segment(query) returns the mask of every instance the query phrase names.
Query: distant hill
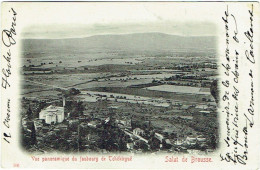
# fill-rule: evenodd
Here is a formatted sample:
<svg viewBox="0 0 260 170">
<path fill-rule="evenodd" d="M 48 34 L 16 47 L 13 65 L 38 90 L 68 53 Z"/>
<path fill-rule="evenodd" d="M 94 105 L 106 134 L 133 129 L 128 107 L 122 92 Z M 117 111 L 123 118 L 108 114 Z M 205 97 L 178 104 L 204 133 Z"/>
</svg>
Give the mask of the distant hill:
<svg viewBox="0 0 260 170">
<path fill-rule="evenodd" d="M 189 37 L 172 35 L 161 33 L 135 33 L 133 34 L 107 35 L 97 35 L 89 37 L 82 38 L 60 39 L 23 39 L 22 42 L 23 47 L 23 51 L 28 52 L 74 52 L 72 51 L 86 52 L 89 50 L 110 50 L 133 51 L 176 51 L 180 50 L 191 51 L 197 50 L 201 51 L 216 50 L 216 37 L 210 36 L 195 36 Z"/>
</svg>

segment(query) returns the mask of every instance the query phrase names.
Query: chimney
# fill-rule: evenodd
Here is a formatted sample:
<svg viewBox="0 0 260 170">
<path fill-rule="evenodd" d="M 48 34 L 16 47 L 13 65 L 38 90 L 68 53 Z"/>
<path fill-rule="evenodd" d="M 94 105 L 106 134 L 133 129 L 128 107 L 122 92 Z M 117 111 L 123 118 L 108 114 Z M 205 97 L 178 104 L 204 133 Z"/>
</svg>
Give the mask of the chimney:
<svg viewBox="0 0 260 170">
<path fill-rule="evenodd" d="M 64 106 L 65 108 L 66 102 L 65 96 L 62 97 L 63 101 L 63 108 Z"/>
<path fill-rule="evenodd" d="M 63 102 L 63 120 L 65 117 L 65 110 L 66 100 L 64 95 L 62 96 Z"/>
</svg>

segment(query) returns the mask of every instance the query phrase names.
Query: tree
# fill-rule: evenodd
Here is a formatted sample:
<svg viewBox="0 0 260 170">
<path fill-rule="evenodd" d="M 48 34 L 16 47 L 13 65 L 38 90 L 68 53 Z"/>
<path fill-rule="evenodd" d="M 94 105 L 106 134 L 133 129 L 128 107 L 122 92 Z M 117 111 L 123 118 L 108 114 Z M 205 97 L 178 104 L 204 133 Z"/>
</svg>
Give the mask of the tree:
<svg viewBox="0 0 260 170">
<path fill-rule="evenodd" d="M 73 117 L 78 117 L 84 113 L 82 112 L 86 109 L 85 108 L 82 101 L 78 102 L 74 102 L 71 104 L 71 108 L 70 112 L 71 112 L 70 116 Z"/>
<path fill-rule="evenodd" d="M 210 146 L 214 149 L 216 149 L 217 145 L 217 139 L 215 135 L 216 134 L 210 134 L 209 137 L 209 146 Z"/>
<path fill-rule="evenodd" d="M 65 97 L 70 96 L 76 95 L 81 93 L 80 90 L 73 88 L 68 89 L 70 90 L 63 91 L 64 96 L 67 96 Z"/>
<path fill-rule="evenodd" d="M 70 95 L 76 95 L 80 93 L 80 90 L 73 88 L 72 87 L 69 91 Z"/>
<path fill-rule="evenodd" d="M 148 141 L 148 142 L 150 146 L 151 150 L 158 150 L 160 147 L 160 142 L 157 138 L 153 137 Z"/>
<path fill-rule="evenodd" d="M 211 94 L 214 98 L 217 104 L 219 101 L 219 92 L 218 81 L 216 80 L 214 80 L 211 85 L 210 90 Z"/>
<path fill-rule="evenodd" d="M 33 116 L 33 115 L 30 105 L 29 107 L 26 114 L 27 114 L 29 120 L 32 120 Z"/>
<path fill-rule="evenodd" d="M 124 137 L 121 137 L 119 140 L 119 150 L 122 151 L 126 151 L 127 149 L 127 144 Z"/>
<path fill-rule="evenodd" d="M 21 129 L 21 134 L 22 132 L 21 138 L 22 142 L 21 143 L 24 148 L 27 149 L 30 147 L 30 137 L 27 136 L 27 132 L 25 131 L 23 127 Z"/>
<path fill-rule="evenodd" d="M 36 132 L 35 128 L 34 123 L 32 123 L 31 130 L 31 143 L 32 145 L 36 144 L 37 140 L 36 139 Z"/>
</svg>

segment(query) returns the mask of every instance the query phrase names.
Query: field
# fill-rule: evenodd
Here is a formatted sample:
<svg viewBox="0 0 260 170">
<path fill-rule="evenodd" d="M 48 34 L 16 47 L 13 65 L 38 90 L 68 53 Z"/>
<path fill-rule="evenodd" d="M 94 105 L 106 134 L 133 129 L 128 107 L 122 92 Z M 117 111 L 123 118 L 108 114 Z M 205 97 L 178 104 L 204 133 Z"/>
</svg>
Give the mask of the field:
<svg viewBox="0 0 260 170">
<path fill-rule="evenodd" d="M 85 91 L 81 91 L 81 94 L 78 96 L 80 100 L 90 102 L 95 102 L 100 99 L 101 101 L 102 99 L 109 100 L 118 102 L 129 103 L 137 103 L 147 105 L 151 105 L 163 107 L 167 107 L 169 106 L 169 102 L 168 104 L 167 101 L 160 98 L 152 98 L 139 96 L 116 93 L 102 92 Z"/>
<path fill-rule="evenodd" d="M 170 92 L 177 93 L 198 94 L 210 95 L 210 89 L 208 88 L 202 88 L 194 87 L 184 86 L 168 85 L 159 85 L 161 86 L 156 86 L 145 88 L 149 90 L 159 91 Z"/>
</svg>

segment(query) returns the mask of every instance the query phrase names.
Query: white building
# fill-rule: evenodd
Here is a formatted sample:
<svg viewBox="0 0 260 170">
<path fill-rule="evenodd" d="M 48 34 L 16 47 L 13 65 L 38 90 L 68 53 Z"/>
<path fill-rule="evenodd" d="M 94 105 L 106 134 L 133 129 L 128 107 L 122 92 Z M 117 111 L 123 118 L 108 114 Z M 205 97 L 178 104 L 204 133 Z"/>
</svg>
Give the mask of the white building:
<svg viewBox="0 0 260 170">
<path fill-rule="evenodd" d="M 161 141 L 159 142 L 162 142 L 164 138 L 164 136 L 158 133 L 155 133 L 155 137 L 159 140 Z"/>
<path fill-rule="evenodd" d="M 196 136 L 187 136 L 186 141 L 187 144 L 190 145 L 195 145 L 197 143 L 197 139 Z"/>
<path fill-rule="evenodd" d="M 194 108 L 199 109 L 207 109 L 209 107 L 206 105 L 198 105 Z"/>
<path fill-rule="evenodd" d="M 39 119 L 42 119 L 46 121 L 44 122 L 48 124 L 55 123 L 61 123 L 64 119 L 64 107 L 53 106 L 52 105 L 48 106 L 45 110 L 44 108 L 39 114 Z"/>
<path fill-rule="evenodd" d="M 133 134 L 136 135 L 144 135 L 144 130 L 140 129 L 141 128 L 137 128 L 133 130 Z"/>
<path fill-rule="evenodd" d="M 37 119 L 35 120 L 34 121 L 34 126 L 36 131 L 40 129 L 42 129 L 43 125 L 43 120 L 41 119 Z"/>
</svg>

